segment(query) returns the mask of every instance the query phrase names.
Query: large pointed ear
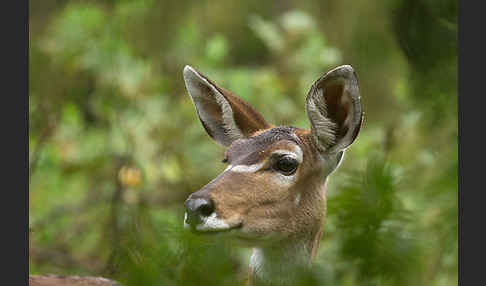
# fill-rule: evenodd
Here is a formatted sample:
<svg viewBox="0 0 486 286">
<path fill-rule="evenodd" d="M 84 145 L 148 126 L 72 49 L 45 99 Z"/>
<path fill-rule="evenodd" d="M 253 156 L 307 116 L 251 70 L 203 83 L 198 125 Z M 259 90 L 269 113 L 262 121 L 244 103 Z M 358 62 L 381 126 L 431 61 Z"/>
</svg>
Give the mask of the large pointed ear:
<svg viewBox="0 0 486 286">
<path fill-rule="evenodd" d="M 311 124 L 311 131 L 320 152 L 331 153 L 336 153 L 343 150 L 353 143 L 359 132 L 362 121 L 362 111 L 359 92 L 358 79 L 352 67 L 348 65 L 342 65 L 330 71 L 324 75 L 314 83 L 310 90 L 306 100 L 306 111 Z"/>
<path fill-rule="evenodd" d="M 224 146 L 228 146 L 235 140 L 249 137 L 256 131 L 271 127 L 257 111 L 237 96 L 211 82 L 208 78 L 189 66 L 185 66 L 183 74 L 187 90 L 195 106 L 199 118 L 208 134 L 217 142 Z"/>
</svg>

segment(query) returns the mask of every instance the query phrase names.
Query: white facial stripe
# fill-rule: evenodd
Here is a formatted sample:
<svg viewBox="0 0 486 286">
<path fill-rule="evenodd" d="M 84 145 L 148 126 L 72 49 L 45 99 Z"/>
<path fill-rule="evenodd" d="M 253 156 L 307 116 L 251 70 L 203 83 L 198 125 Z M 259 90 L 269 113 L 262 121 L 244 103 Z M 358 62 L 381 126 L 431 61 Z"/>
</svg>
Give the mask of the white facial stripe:
<svg viewBox="0 0 486 286">
<path fill-rule="evenodd" d="M 250 165 L 238 165 L 234 166 L 230 165 L 222 172 L 230 171 L 240 173 L 253 173 L 258 171 L 264 166 L 265 162 L 266 161 Z M 301 149 L 298 145 L 292 145 L 292 151 L 291 151 L 284 149 L 276 150 L 271 154 L 282 154 L 290 156 L 294 158 L 300 163 L 302 162 L 303 158 L 303 153 Z"/>
<path fill-rule="evenodd" d="M 202 223 L 196 226 L 196 229 L 201 231 L 210 230 L 222 230 L 230 228 L 230 226 L 223 220 L 216 217 L 216 213 L 213 212 L 209 217 L 204 217 Z"/>
<path fill-rule="evenodd" d="M 232 165 L 228 165 L 228 166 L 223 172 L 223 173 L 230 170 L 233 166 Z"/>
<path fill-rule="evenodd" d="M 264 165 L 264 162 L 259 163 L 250 165 L 237 165 L 230 168 L 229 171 L 240 173 L 252 173 L 256 172 L 261 169 Z M 231 165 L 228 167 L 229 168 Z"/>
</svg>

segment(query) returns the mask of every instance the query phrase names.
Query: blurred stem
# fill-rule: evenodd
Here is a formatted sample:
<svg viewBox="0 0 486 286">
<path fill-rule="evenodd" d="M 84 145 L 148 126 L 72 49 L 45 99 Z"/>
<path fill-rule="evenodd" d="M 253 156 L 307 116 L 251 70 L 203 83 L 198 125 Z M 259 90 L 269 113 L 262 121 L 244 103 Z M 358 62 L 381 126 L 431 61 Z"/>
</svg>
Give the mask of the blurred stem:
<svg viewBox="0 0 486 286">
<path fill-rule="evenodd" d="M 35 147 L 31 157 L 29 161 L 30 162 L 29 167 L 29 183 L 38 163 L 39 158 L 43 147 L 46 143 L 48 139 L 54 132 L 56 120 L 51 117 L 52 118 L 48 118 L 48 122 L 47 126 L 43 129 L 39 137 L 37 145 Z"/>
<path fill-rule="evenodd" d="M 398 121 L 394 121 L 389 124 L 389 125 L 385 127 L 384 146 L 383 148 L 384 152 L 385 158 L 388 158 L 390 153 L 391 153 L 396 146 L 396 130 L 398 130 L 400 126 L 399 127 L 400 123 Z"/>
<path fill-rule="evenodd" d="M 118 173 L 121 168 L 128 162 L 128 158 L 124 157 L 120 157 L 116 166 L 114 174 L 115 190 L 112 195 L 110 207 L 110 217 L 108 221 L 109 225 L 108 229 L 110 233 L 111 243 L 110 241 L 111 249 L 111 253 L 105 268 L 105 272 L 112 276 L 116 273 L 116 258 L 119 252 L 120 248 L 120 237 L 121 231 L 119 223 L 119 210 L 122 204 L 123 187 L 118 177 Z"/>
</svg>

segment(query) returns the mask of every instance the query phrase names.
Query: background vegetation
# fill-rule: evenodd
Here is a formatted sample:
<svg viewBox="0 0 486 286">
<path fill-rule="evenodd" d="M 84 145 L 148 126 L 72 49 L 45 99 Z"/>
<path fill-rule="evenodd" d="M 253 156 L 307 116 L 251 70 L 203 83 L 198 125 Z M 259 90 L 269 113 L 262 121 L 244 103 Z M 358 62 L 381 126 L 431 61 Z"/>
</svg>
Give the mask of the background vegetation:
<svg viewBox="0 0 486 286">
<path fill-rule="evenodd" d="M 200 188 L 224 169 L 221 159 L 222 149 L 211 141 L 200 124 L 184 85 L 181 71 L 186 63 L 194 66 L 222 86 L 235 92 L 262 112 L 269 122 L 309 128 L 303 104 L 310 85 L 323 73 L 340 64 L 351 64 L 357 70 L 365 113 L 365 122 L 357 141 L 348 151 L 340 170 L 330 180 L 328 219 L 315 267 L 305 278 L 301 285 L 455 285 L 457 281 L 457 37 L 457 1 L 421 0 L 337 1 L 225 1 L 151 0 L 129 1 L 70 1 L 30 1 L 29 111 L 30 187 L 30 274 L 99 275 L 115 279 L 126 285 L 243 285 L 250 250 L 237 248 L 220 241 L 191 235 L 182 229 L 183 202 L 190 193 Z"/>
</svg>

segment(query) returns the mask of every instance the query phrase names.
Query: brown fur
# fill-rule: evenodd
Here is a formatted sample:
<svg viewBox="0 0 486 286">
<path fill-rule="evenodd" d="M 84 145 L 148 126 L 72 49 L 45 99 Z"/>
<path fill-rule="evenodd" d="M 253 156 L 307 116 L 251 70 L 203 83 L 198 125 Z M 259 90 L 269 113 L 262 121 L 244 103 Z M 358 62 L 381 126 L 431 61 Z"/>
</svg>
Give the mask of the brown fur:
<svg viewBox="0 0 486 286">
<path fill-rule="evenodd" d="M 303 161 L 297 170 L 295 182 L 289 188 L 282 188 L 276 180 L 274 171 L 268 170 L 266 165 L 259 171 L 255 173 L 239 173 L 225 172 L 203 189 L 209 193 L 215 204 L 217 216 L 231 224 L 237 224 L 242 223 L 242 230 L 250 232 L 256 238 L 271 233 L 279 233 L 277 240 L 306 233 L 317 233 L 314 225 L 322 220 L 324 207 L 320 193 L 322 184 L 320 176 L 322 167 L 316 163 L 318 154 L 312 148 L 312 141 L 309 137 L 309 133 L 303 130 L 295 132 L 301 143 L 299 147 L 303 150 Z M 263 149 L 254 151 L 258 155 L 258 161 L 249 163 L 266 162 L 273 150 L 291 150 L 294 143 L 287 140 L 280 140 Z M 233 145 L 250 144 L 250 142 L 242 141 L 235 141 L 228 149 L 227 153 L 232 154 Z M 229 155 L 230 160 L 227 164 L 239 164 L 244 158 L 233 158 Z M 301 194 L 301 202 L 298 207 L 293 202 L 297 194 Z"/>
</svg>

